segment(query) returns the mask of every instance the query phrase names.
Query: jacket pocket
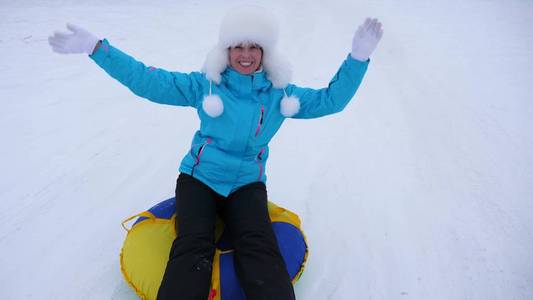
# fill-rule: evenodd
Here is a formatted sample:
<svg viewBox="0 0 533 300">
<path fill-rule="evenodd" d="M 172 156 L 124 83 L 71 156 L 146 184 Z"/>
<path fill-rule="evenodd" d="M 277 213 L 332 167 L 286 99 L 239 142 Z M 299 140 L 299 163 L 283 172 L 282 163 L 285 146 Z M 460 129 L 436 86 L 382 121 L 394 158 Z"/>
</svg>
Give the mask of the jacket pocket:
<svg viewBox="0 0 533 300">
<path fill-rule="evenodd" d="M 255 132 L 255 136 L 256 138 L 259 134 L 263 125 L 264 120 L 265 110 L 264 104 L 262 104 L 261 107 L 260 115 L 257 127 Z"/>
<path fill-rule="evenodd" d="M 264 149 L 263 147 L 257 155 L 255 159 L 258 166 L 258 172 L 259 172 L 257 180 L 260 182 L 264 171 L 263 160 L 263 155 L 265 151 L 265 147 Z"/>
<path fill-rule="evenodd" d="M 196 168 L 200 165 L 202 157 L 202 155 L 204 152 L 207 145 L 211 144 L 212 140 L 210 137 L 198 148 L 198 150 L 191 149 L 191 153 L 192 155 L 195 159 L 195 163 L 193 166 L 191 173 L 191 175 L 193 175 Z"/>
</svg>

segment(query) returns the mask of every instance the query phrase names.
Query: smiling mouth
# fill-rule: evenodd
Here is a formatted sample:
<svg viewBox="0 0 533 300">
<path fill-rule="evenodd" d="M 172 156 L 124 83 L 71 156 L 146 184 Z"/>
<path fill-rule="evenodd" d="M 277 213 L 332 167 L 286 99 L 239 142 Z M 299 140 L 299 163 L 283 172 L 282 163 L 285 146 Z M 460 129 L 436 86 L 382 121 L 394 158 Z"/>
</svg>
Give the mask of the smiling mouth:
<svg viewBox="0 0 533 300">
<path fill-rule="evenodd" d="M 241 62 L 243 61 L 239 62 L 239 64 L 243 67 L 249 67 L 253 65 L 253 63 L 251 62 Z"/>
</svg>

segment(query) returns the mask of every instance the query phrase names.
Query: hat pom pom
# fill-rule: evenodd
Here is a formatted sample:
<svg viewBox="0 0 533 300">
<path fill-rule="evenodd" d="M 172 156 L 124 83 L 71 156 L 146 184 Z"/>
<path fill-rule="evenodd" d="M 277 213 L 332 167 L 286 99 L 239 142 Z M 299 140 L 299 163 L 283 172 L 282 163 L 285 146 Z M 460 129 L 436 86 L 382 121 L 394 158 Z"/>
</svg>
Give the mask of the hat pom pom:
<svg viewBox="0 0 533 300">
<path fill-rule="evenodd" d="M 223 103 L 221 99 L 218 95 L 209 95 L 204 98 L 204 99 L 202 103 L 202 107 L 206 114 L 211 117 L 215 118 L 219 116 L 223 113 L 224 108 Z"/>
<path fill-rule="evenodd" d="M 281 114 L 286 117 L 291 117 L 297 113 L 299 113 L 298 112 L 300 108 L 300 102 L 298 98 L 294 96 L 284 96 L 282 100 L 281 99 L 280 108 Z"/>
</svg>

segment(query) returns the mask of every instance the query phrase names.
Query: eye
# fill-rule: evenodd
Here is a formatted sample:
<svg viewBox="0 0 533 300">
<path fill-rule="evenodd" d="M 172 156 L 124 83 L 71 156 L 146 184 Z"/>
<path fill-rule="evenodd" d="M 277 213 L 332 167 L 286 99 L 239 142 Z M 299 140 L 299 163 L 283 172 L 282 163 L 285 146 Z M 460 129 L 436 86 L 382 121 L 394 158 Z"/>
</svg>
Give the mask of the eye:
<svg viewBox="0 0 533 300">
<path fill-rule="evenodd" d="M 238 45 L 233 48 L 240 50 L 241 50 L 244 48 L 240 45 Z"/>
</svg>

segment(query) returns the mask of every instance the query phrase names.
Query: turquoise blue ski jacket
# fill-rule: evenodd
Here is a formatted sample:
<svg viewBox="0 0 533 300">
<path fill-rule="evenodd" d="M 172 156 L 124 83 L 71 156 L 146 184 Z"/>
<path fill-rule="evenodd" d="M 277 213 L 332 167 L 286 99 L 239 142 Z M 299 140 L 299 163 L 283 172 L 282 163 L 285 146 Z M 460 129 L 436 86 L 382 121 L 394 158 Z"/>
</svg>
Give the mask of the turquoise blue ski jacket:
<svg viewBox="0 0 533 300">
<path fill-rule="evenodd" d="M 269 142 L 278 130 L 286 118 L 280 113 L 280 102 L 284 95 L 299 97 L 300 109 L 292 118 L 303 119 L 316 118 L 342 111 L 354 95 L 360 84 L 370 61 L 360 62 L 348 55 L 327 87 L 320 89 L 303 88 L 290 84 L 284 89 L 274 88 L 264 72 L 259 72 L 249 75 L 242 75 L 230 67 L 223 72 L 220 84 L 212 83 L 212 93 L 218 95 L 222 100 L 224 107 L 223 114 L 215 118 L 208 116 L 202 109 L 202 100 L 210 92 L 210 82 L 203 73 L 197 72 L 188 73 L 171 72 L 158 68 L 146 66 L 103 40 L 101 46 L 90 57 L 111 76 L 130 89 L 136 95 L 161 104 L 192 107 L 196 109 L 201 122 L 200 128 L 194 135 L 190 149 L 182 160 L 179 171 L 193 176 L 206 184 L 219 194 L 227 196 L 233 191 L 246 184 L 258 181 L 266 182 L 265 168 L 269 153 Z"/>
</svg>

